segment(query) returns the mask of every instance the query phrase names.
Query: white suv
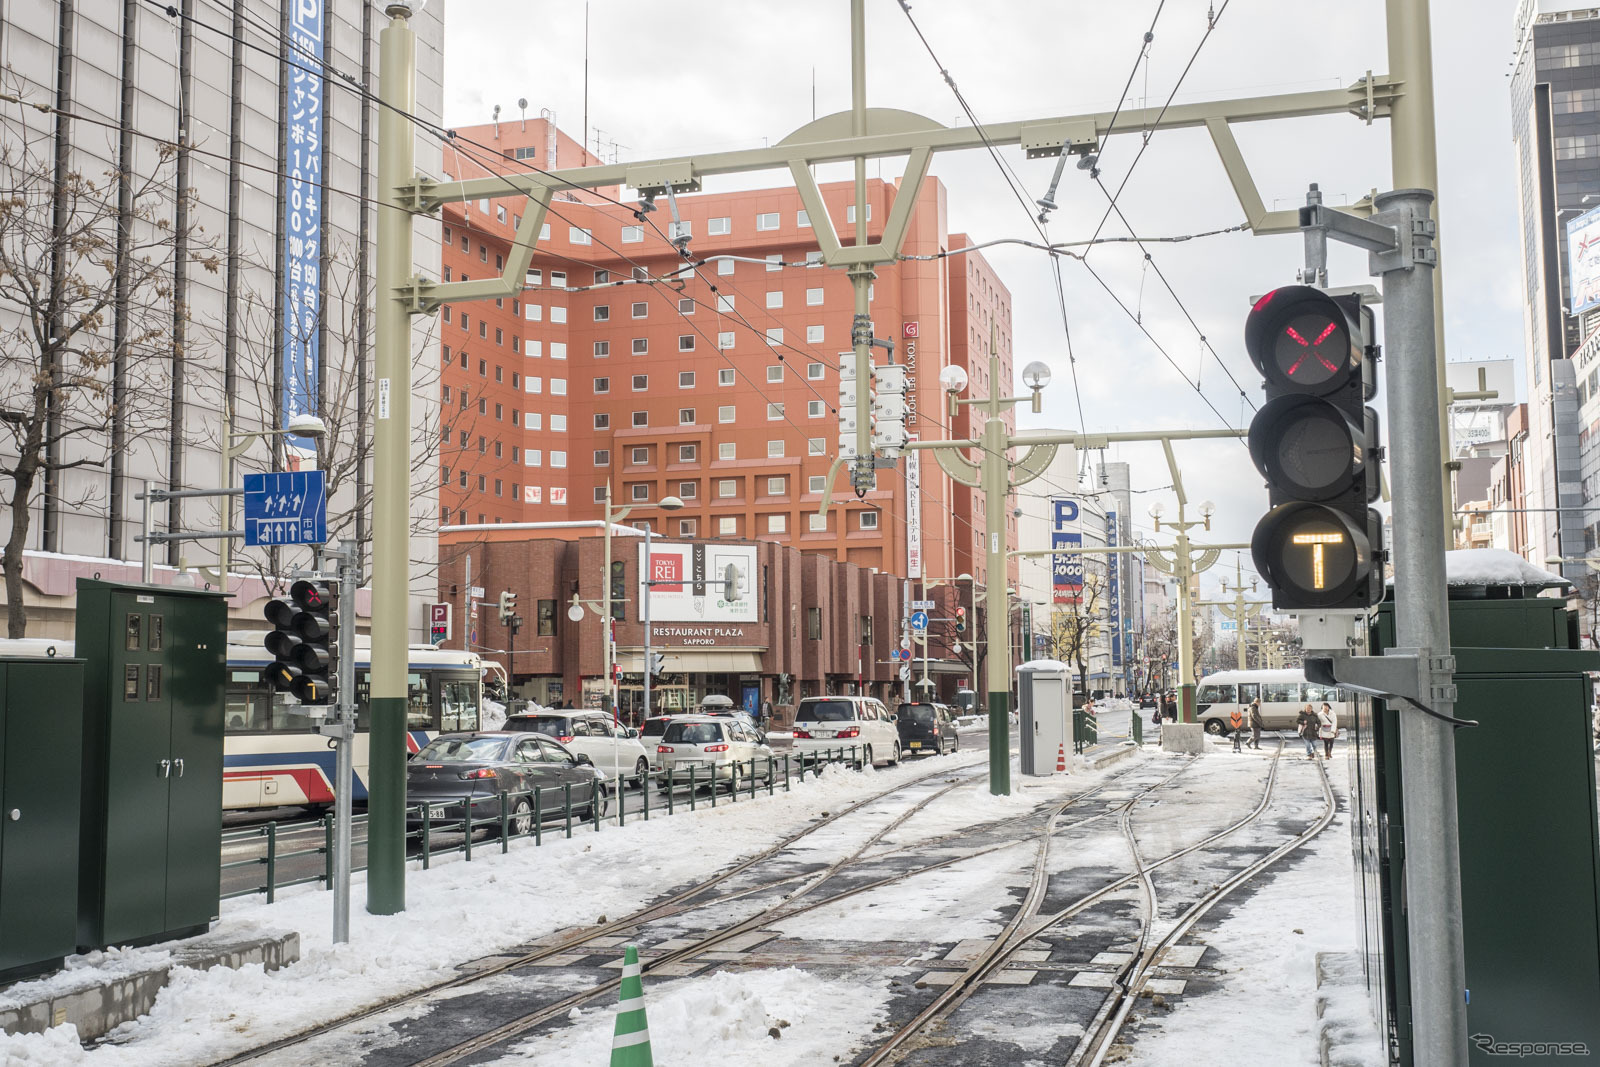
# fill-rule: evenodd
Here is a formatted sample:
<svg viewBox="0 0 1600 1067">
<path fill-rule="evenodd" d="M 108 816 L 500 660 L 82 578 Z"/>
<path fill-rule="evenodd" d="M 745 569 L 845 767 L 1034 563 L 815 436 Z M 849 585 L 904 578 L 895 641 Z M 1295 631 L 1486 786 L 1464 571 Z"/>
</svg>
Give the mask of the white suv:
<svg viewBox="0 0 1600 1067">
<path fill-rule="evenodd" d="M 895 716 L 876 698 L 857 696 L 830 696 L 802 698 L 796 710 L 793 729 L 793 750 L 803 752 L 856 748 L 859 762 L 872 765 L 897 764 L 901 757 L 901 746 Z"/>
<path fill-rule="evenodd" d="M 572 752 L 587 755 L 598 770 L 608 778 L 623 776 L 642 786 L 650 770 L 650 761 L 636 729 L 615 726 L 610 717 L 601 712 L 573 710 L 511 715 L 500 729 L 515 732 L 537 732 L 553 737 Z"/>
</svg>

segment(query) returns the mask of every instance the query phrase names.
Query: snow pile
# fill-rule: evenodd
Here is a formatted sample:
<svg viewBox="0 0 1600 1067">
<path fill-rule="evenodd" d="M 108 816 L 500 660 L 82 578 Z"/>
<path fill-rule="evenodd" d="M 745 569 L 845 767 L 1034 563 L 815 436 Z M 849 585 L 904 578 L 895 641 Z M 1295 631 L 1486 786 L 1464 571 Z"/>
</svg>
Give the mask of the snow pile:
<svg viewBox="0 0 1600 1067">
<path fill-rule="evenodd" d="M 1521 556 L 1508 550 L 1486 548 L 1479 549 L 1450 550 L 1445 553 L 1447 583 L 1452 586 L 1532 586 L 1538 588 L 1551 588 L 1568 583 L 1561 576 L 1534 565 Z M 1394 585 L 1392 576 L 1387 584 Z"/>
<path fill-rule="evenodd" d="M 658 985 L 645 978 L 645 1000 L 653 1060 L 660 1067 L 710 1063 L 759 1063 L 764 1067 L 826 1063 L 854 1051 L 877 1023 L 887 1018 L 888 978 L 865 981 L 826 979 L 794 968 L 717 973 Z M 541 1067 L 591 1067 L 609 1062 L 616 1006 L 609 1004 L 575 1014 L 576 1024 L 520 1045 L 512 1054 L 492 1062 L 498 1067 L 535 1063 Z"/>
<path fill-rule="evenodd" d="M 506 705 L 484 698 L 482 711 L 480 715 L 480 728 L 484 730 L 500 730 L 505 724 L 508 717 Z"/>
</svg>

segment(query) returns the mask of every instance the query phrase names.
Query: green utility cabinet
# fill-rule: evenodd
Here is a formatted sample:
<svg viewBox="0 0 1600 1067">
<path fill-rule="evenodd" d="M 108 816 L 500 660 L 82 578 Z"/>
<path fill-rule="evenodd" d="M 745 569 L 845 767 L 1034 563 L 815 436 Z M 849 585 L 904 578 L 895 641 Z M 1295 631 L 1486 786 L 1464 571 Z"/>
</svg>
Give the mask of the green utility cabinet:
<svg viewBox="0 0 1600 1067">
<path fill-rule="evenodd" d="M 1576 625 L 1563 599 L 1535 596 L 1537 588 L 1452 586 L 1450 619 L 1458 698 L 1454 714 L 1480 725 L 1455 730 L 1464 943 L 1469 1004 L 1470 1064 L 1477 1067 L 1509 1061 L 1484 1046 L 1485 1041 L 1521 1046 L 1520 1064 L 1570 1064 L 1574 1057 L 1555 1053 L 1563 1041 L 1600 1049 L 1600 822 L 1597 818 L 1590 680 L 1583 672 L 1600 670 L 1600 653 L 1577 650 Z M 1361 700 L 1354 728 L 1354 808 L 1359 814 L 1353 838 L 1365 932 L 1368 986 L 1388 1039 L 1391 1061 L 1409 1067 L 1413 1064 L 1407 910 L 1404 885 L 1407 829 L 1402 796 L 1398 714 L 1421 714 Z M 1394 645 L 1393 603 L 1382 604 L 1371 633 L 1373 654 Z"/>
<path fill-rule="evenodd" d="M 85 683 L 84 794 L 78 940 L 80 949 L 152 942 L 204 932 L 219 913 L 226 601 L 221 593 L 160 586 L 126 585 L 79 579 L 76 651 L 91 665 Z"/>
<path fill-rule="evenodd" d="M 61 658 L 0 659 L 0 980 L 7 981 L 56 968 L 65 956 L 76 952 L 81 757 L 83 732 L 82 698 L 85 666 L 81 660 Z"/>
</svg>

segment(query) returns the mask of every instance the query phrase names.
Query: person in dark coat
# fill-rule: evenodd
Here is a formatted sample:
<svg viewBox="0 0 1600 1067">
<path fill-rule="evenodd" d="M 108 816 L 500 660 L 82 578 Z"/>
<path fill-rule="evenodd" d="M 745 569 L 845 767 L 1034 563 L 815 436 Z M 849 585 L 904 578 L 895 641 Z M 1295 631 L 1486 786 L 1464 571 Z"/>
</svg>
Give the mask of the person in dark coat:
<svg viewBox="0 0 1600 1067">
<path fill-rule="evenodd" d="M 1314 760 L 1316 756 L 1316 745 L 1319 725 L 1318 718 L 1311 704 L 1307 703 L 1297 718 L 1297 732 L 1304 742 L 1306 751 L 1306 758 Z"/>
<path fill-rule="evenodd" d="M 1264 726 L 1264 721 L 1261 709 L 1259 696 L 1251 702 L 1249 709 L 1249 720 L 1251 735 L 1250 747 L 1259 750 L 1261 733 Z"/>
</svg>

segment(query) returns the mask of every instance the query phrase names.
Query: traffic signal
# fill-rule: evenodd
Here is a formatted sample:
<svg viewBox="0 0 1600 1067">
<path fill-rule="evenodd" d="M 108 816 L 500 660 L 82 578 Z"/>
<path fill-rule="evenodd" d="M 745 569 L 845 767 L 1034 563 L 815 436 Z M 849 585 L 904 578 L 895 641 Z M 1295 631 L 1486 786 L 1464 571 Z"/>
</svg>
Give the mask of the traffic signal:
<svg viewBox="0 0 1600 1067">
<path fill-rule="evenodd" d="M 907 377 L 905 365 L 887 364 L 873 368 L 874 388 L 871 406 L 873 448 L 888 458 L 897 458 L 908 442 L 906 423 L 907 409 L 906 398 Z"/>
<path fill-rule="evenodd" d="M 264 616 L 275 628 L 265 636 L 264 646 L 276 659 L 261 672 L 262 683 L 274 689 L 290 692 L 305 704 L 327 705 L 333 700 L 336 652 L 333 643 L 337 622 L 337 599 L 331 583 L 321 580 L 298 580 L 291 587 L 289 600 L 274 598 L 264 607 Z"/>
<path fill-rule="evenodd" d="M 650 657 L 650 660 L 647 666 L 650 674 L 654 676 L 660 675 L 664 669 L 665 659 L 665 654 L 653 652 Z"/>
<path fill-rule="evenodd" d="M 957 606 L 955 609 L 955 628 L 958 633 L 967 630 L 966 609 L 964 606 Z"/>
<path fill-rule="evenodd" d="M 857 454 L 858 398 L 856 374 L 856 358 L 854 352 L 847 352 L 840 355 L 839 371 L 838 440 L 840 458 L 853 459 Z"/>
<path fill-rule="evenodd" d="M 1382 599 L 1382 518 L 1369 506 L 1380 495 L 1380 453 L 1376 412 L 1366 404 L 1376 391 L 1372 315 L 1357 296 L 1333 296 L 1310 286 L 1295 285 L 1273 290 L 1257 301 L 1246 320 L 1245 343 L 1250 358 L 1265 379 L 1266 401 L 1250 424 L 1248 442 L 1251 458 L 1268 483 L 1270 509 L 1257 525 L 1252 538 L 1253 561 L 1273 591 L 1273 608 L 1282 611 L 1364 608 Z"/>
<path fill-rule="evenodd" d="M 509 624 L 515 614 L 515 609 L 517 594 L 511 591 L 504 591 L 499 595 L 498 604 L 498 619 L 503 624 Z"/>
</svg>

